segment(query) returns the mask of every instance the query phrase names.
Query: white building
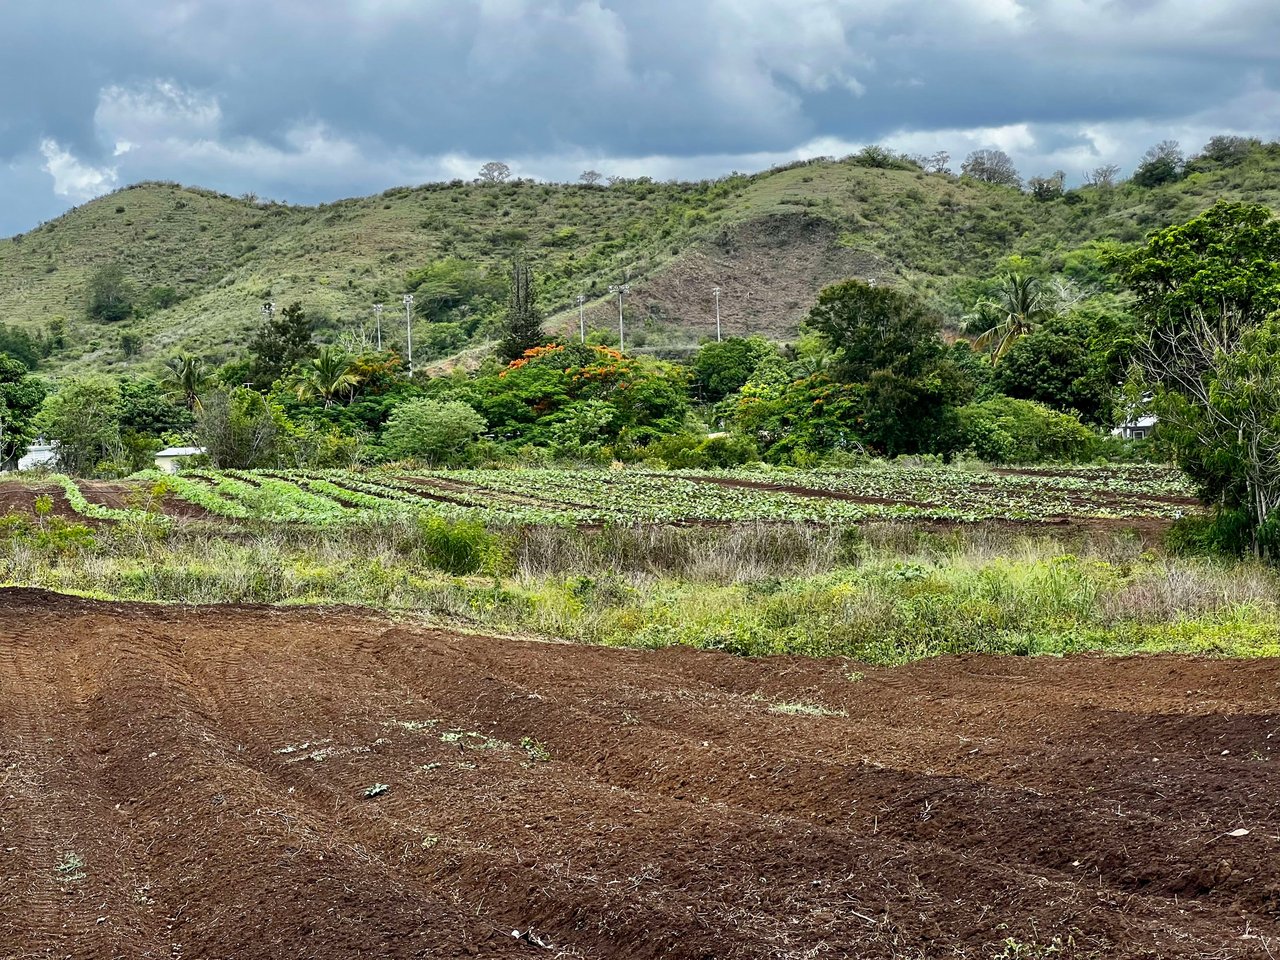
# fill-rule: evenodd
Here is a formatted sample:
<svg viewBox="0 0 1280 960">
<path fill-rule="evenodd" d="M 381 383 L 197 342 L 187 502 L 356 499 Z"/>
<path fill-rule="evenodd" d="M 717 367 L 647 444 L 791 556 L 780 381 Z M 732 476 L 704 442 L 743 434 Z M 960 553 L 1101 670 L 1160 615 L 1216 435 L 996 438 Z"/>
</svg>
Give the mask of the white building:
<svg viewBox="0 0 1280 960">
<path fill-rule="evenodd" d="M 1112 435 L 1121 437 L 1126 440 L 1139 440 L 1151 437 L 1158 421 L 1156 416 L 1149 414 L 1137 417 L 1130 421 L 1124 423 L 1112 430 Z"/>
<path fill-rule="evenodd" d="M 56 460 L 56 453 L 52 445 L 40 443 L 28 447 L 27 451 L 18 459 L 17 470 L 30 470 L 42 468 L 54 469 Z"/>
<path fill-rule="evenodd" d="M 168 447 L 158 452 L 155 456 L 154 461 L 156 469 L 167 474 L 176 474 L 187 459 L 207 453 L 204 447 Z"/>
</svg>

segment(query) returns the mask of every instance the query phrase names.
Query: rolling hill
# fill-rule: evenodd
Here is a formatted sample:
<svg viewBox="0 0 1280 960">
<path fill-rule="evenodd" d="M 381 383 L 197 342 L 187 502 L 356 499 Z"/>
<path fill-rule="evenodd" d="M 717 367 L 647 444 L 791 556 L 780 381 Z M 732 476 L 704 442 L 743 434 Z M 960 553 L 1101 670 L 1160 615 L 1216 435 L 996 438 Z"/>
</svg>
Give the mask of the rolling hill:
<svg viewBox="0 0 1280 960">
<path fill-rule="evenodd" d="M 94 200 L 32 230 L 0 242 L 0 321 L 34 332 L 63 317 L 69 336 L 40 369 L 50 374 L 152 367 L 181 349 L 221 361 L 241 355 L 264 300 L 304 303 L 328 340 L 372 325 L 372 303 L 385 302 L 388 339 L 402 330 L 400 299 L 409 272 L 448 258 L 479 266 L 496 278 L 515 254 L 532 263 L 551 329 L 577 330 L 576 296 L 586 294 L 587 326 L 603 335 L 616 330 L 617 304 L 606 289 L 626 279 L 632 286 L 627 305 L 630 346 L 678 350 L 714 333 L 713 286 L 721 286 L 725 330 L 784 338 L 793 332 L 822 285 L 851 275 L 908 284 L 953 313 L 956 283 L 989 274 L 1011 253 L 1039 256 L 1058 266 L 1068 252 L 1092 240 L 1136 241 L 1159 226 L 1184 221 L 1221 197 L 1257 200 L 1280 208 L 1280 143 L 1256 147 L 1230 166 L 1201 162 L 1187 178 L 1158 188 L 1082 188 L 1046 202 L 1010 189 L 900 165 L 870 166 L 866 159 L 824 160 L 704 183 L 621 182 L 609 187 L 521 182 L 428 184 L 309 208 L 235 197 L 169 183 L 143 183 Z M 118 263 L 148 309 L 117 323 L 93 323 L 86 318 L 86 286 L 95 269 Z"/>
</svg>

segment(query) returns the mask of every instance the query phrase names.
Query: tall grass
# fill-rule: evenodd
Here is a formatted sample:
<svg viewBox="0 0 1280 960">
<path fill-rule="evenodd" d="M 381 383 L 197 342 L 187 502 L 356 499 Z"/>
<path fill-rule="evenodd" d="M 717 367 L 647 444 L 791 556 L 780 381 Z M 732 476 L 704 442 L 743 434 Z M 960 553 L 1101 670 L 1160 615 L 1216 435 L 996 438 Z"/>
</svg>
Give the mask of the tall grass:
<svg viewBox="0 0 1280 960">
<path fill-rule="evenodd" d="M 53 544 L 14 530 L 0 537 L 0 580 L 122 599 L 199 603 L 345 603 L 606 644 L 656 647 L 677 644 L 744 654 L 840 655 L 883 664 L 946 653 L 1056 653 L 1086 650 L 1167 650 L 1235 655 L 1280 655 L 1277 573 L 1261 564 L 1163 556 L 1124 536 L 1038 536 L 999 527 L 969 527 L 938 535 L 907 524 L 877 524 L 845 529 L 774 525 L 710 528 L 609 527 L 599 531 L 539 529 L 491 532 L 404 521 L 319 532 L 291 529 L 221 531 L 195 524 L 157 533 L 102 529 L 91 546 L 73 537 Z"/>
</svg>

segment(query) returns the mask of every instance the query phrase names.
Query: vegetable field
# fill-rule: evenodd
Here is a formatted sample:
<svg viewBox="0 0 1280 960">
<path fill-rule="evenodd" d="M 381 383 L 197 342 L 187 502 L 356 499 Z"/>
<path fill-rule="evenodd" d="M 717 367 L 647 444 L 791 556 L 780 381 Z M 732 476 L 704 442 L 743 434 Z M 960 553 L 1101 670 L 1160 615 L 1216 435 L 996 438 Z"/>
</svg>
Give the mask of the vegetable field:
<svg viewBox="0 0 1280 960">
<path fill-rule="evenodd" d="M 879 520 L 1060 522 L 1066 520 L 1173 520 L 1197 508 L 1189 486 L 1175 470 L 1151 465 L 1043 470 L 993 471 L 878 465 L 855 469 L 687 471 L 529 469 L 525 470 L 373 471 L 190 471 L 175 477 L 146 472 L 113 487 L 113 496 L 103 497 L 92 484 L 79 484 L 67 477 L 53 477 L 66 510 L 95 520 L 118 521 L 144 517 L 200 517 L 214 521 L 328 525 L 428 514 L 500 525 L 699 524 L 783 521 L 827 524 Z"/>
</svg>

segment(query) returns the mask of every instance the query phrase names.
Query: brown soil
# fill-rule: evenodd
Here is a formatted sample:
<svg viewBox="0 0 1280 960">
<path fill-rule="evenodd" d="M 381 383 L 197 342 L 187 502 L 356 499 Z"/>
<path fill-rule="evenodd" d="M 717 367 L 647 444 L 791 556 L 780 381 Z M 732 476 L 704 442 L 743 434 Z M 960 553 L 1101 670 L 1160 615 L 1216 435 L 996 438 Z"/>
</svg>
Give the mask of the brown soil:
<svg viewBox="0 0 1280 960">
<path fill-rule="evenodd" d="M 35 499 L 43 494 L 49 496 L 53 503 L 51 515 L 91 525 L 95 522 L 78 514 L 68 502 L 62 489 L 55 484 L 40 484 L 25 480 L 18 482 L 0 482 L 0 517 L 12 513 L 32 517 L 36 516 L 35 509 Z"/>
<path fill-rule="evenodd" d="M 144 504 L 146 500 L 145 486 L 139 484 L 113 483 L 90 481 L 78 481 L 81 492 L 89 503 L 116 509 L 138 509 L 140 500 Z M 178 518 L 204 520 L 217 519 L 202 507 L 188 502 L 172 494 L 166 494 L 161 500 L 159 506 L 161 513 Z"/>
<path fill-rule="evenodd" d="M 0 591 L 0 954 L 7 956 L 147 957 L 846 957 L 1263 958 L 1280 952 L 1279 663 L 1159 658 L 948 658 L 891 670 L 799 659 L 751 660 L 685 650 L 647 652 L 504 640 L 404 625 L 352 610 L 151 607 L 76 600 L 29 590 Z M 787 702 L 820 705 L 829 715 L 789 715 L 770 708 Z"/>
</svg>

